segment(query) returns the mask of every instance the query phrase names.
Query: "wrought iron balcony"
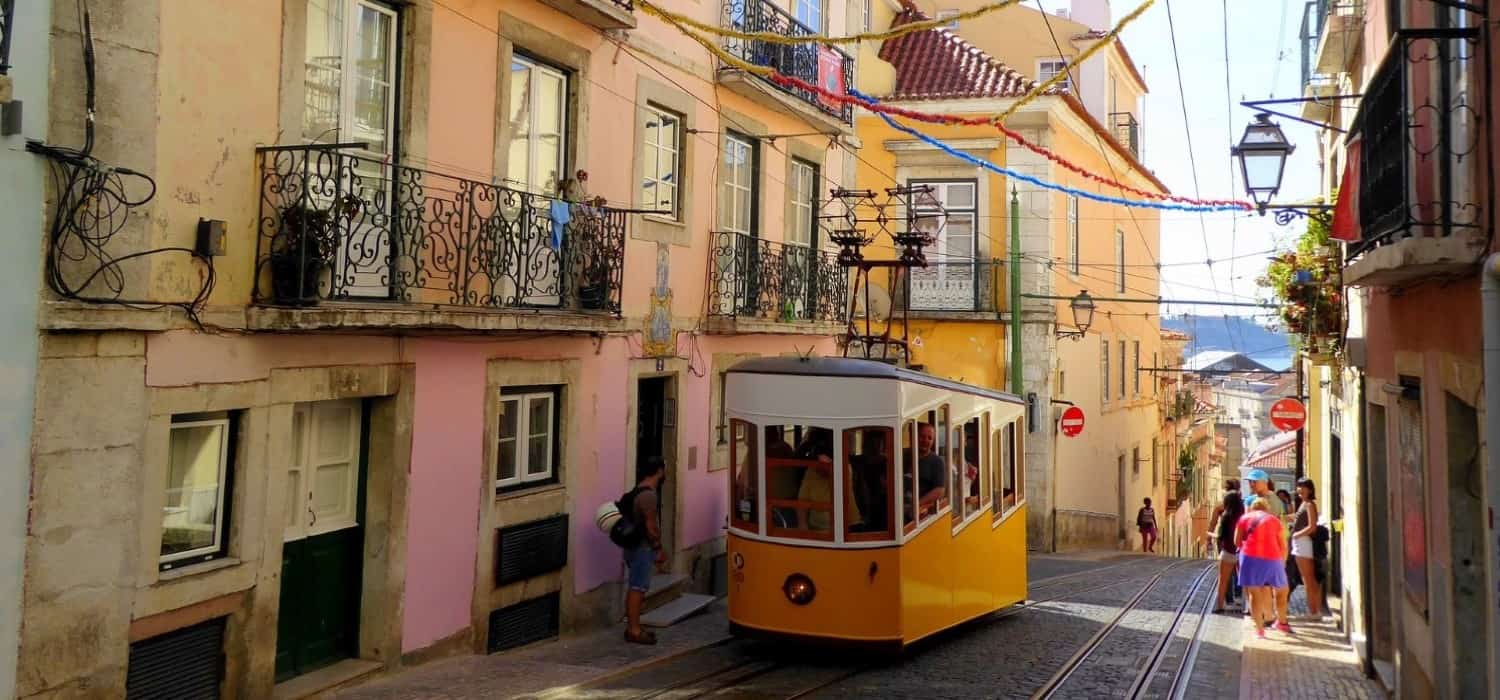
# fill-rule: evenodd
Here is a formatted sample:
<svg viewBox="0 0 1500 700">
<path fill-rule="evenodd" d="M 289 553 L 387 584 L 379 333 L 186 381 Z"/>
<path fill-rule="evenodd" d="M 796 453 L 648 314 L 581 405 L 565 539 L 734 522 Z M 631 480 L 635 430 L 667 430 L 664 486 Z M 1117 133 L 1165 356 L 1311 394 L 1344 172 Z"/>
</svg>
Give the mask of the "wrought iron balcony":
<svg viewBox="0 0 1500 700">
<path fill-rule="evenodd" d="M 1111 126 L 1114 137 L 1119 144 L 1128 149 L 1137 159 L 1140 155 L 1140 130 L 1139 123 L 1131 112 L 1115 112 L 1109 114 Z"/>
<path fill-rule="evenodd" d="M 853 58 L 836 48 L 815 44 L 786 45 L 730 37 L 725 40 L 724 49 L 732 55 L 753 64 L 770 67 L 783 74 L 839 92 L 853 84 Z M 814 35 L 818 34 L 769 0 L 725 0 L 722 7 L 724 26 L 744 32 L 769 32 L 791 37 Z M 851 124 L 853 112 L 851 105 L 826 100 L 811 91 L 783 86 L 757 77 L 761 84 L 791 95 L 807 105 L 846 124 Z"/>
<path fill-rule="evenodd" d="M 1349 247 L 1344 283 L 1365 286 L 1399 282 L 1407 277 L 1440 274 L 1449 267 L 1471 265 L 1477 251 L 1470 252 L 1481 222 L 1479 199 L 1488 187 L 1480 182 L 1481 158 L 1476 157 L 1483 122 L 1480 102 L 1472 99 L 1479 69 L 1476 28 L 1401 30 L 1366 88 L 1354 124 L 1361 137 L 1359 189 L 1361 240 Z"/>
<path fill-rule="evenodd" d="M 906 292 L 910 310 L 913 314 L 954 312 L 959 313 L 995 313 L 1004 307 L 998 302 L 1005 290 L 1005 265 L 1003 261 L 984 259 L 954 261 L 929 260 L 927 266 L 911 268 L 907 278 Z"/>
<path fill-rule="evenodd" d="M 811 322 L 836 323 L 845 321 L 849 273 L 837 263 L 837 254 L 800 245 L 763 240 L 747 234 L 731 232 L 713 232 L 710 252 L 709 316 L 781 322 Z"/>
<path fill-rule="evenodd" d="M 347 144 L 263 147 L 257 150 L 261 175 L 254 298 L 260 305 L 306 306 L 325 301 L 397 302 L 412 305 L 490 310 L 555 310 L 619 315 L 627 218 L 625 211 L 581 203 L 569 203 L 500 186 L 404 166 L 389 165 L 353 154 Z"/>
</svg>

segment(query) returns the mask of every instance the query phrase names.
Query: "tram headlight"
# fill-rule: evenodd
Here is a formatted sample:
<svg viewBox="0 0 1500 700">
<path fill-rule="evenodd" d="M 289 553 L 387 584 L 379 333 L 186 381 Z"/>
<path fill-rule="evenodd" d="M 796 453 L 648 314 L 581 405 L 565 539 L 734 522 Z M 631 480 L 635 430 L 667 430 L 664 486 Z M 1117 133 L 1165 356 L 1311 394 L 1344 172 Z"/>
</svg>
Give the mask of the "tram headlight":
<svg viewBox="0 0 1500 700">
<path fill-rule="evenodd" d="M 789 601 L 798 605 L 806 605 L 813 600 L 816 594 L 815 586 L 810 578 L 803 574 L 795 573 L 787 578 L 783 586 L 783 591 Z"/>
</svg>

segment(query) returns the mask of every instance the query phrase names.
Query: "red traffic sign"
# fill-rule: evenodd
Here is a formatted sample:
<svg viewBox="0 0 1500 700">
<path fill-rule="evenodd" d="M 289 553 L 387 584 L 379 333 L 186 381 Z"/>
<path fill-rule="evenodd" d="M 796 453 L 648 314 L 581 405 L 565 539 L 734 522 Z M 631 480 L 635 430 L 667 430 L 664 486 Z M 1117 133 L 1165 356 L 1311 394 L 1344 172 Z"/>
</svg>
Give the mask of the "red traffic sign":
<svg viewBox="0 0 1500 700">
<path fill-rule="evenodd" d="M 1270 418 L 1273 425 L 1278 429 L 1285 432 L 1300 430 L 1306 422 L 1306 410 L 1301 402 L 1293 398 L 1283 398 L 1274 403 L 1270 410 Z"/>
<path fill-rule="evenodd" d="M 1070 406 L 1063 413 L 1060 419 L 1060 430 L 1063 435 L 1067 437 L 1075 437 L 1083 432 L 1085 421 L 1085 415 L 1083 410 L 1077 406 Z"/>
</svg>

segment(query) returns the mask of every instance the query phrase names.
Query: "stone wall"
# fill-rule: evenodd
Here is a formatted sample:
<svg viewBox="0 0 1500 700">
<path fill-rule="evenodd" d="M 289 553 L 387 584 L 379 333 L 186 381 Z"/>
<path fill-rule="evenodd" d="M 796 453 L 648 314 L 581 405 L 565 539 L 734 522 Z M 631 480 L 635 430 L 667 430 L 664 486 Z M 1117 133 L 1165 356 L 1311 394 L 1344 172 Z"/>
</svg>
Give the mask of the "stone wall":
<svg viewBox="0 0 1500 700">
<path fill-rule="evenodd" d="M 1117 515 L 1058 509 L 1056 513 L 1056 551 L 1070 551 L 1096 549 L 1118 549 L 1121 545 L 1118 536 L 1119 523 Z"/>
</svg>

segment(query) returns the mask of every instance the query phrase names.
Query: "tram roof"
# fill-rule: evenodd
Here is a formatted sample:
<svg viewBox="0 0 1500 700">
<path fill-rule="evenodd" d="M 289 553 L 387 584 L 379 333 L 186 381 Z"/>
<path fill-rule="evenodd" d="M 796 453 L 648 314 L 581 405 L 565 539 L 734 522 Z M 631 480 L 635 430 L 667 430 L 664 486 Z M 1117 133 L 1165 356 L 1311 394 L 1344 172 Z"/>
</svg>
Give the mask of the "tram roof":
<svg viewBox="0 0 1500 700">
<path fill-rule="evenodd" d="M 760 357 L 742 360 L 729 368 L 728 372 L 827 377 L 842 377 L 884 379 L 903 381 L 1020 404 L 1025 402 L 1016 395 L 954 381 L 876 361 L 852 358 L 818 357 Z"/>
</svg>

